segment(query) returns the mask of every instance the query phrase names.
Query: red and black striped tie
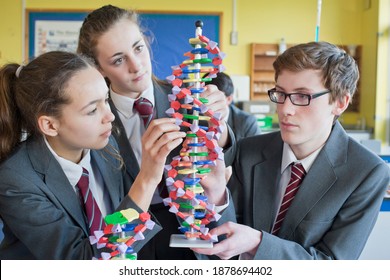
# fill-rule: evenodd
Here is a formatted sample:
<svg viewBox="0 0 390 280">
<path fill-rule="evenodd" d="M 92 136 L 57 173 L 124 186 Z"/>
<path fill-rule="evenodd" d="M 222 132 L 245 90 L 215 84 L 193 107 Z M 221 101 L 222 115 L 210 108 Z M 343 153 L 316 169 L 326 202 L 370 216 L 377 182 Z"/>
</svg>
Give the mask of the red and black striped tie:
<svg viewBox="0 0 390 280">
<path fill-rule="evenodd" d="M 288 209 L 292 202 L 300 186 L 302 181 L 306 174 L 306 173 L 301 163 L 296 163 L 291 166 L 291 176 L 282 201 L 276 221 L 273 228 L 272 234 L 277 235 L 280 229 Z"/>
<path fill-rule="evenodd" d="M 97 204 L 89 187 L 89 174 L 87 170 L 83 167 L 83 172 L 81 177 L 79 181 L 76 186 L 79 189 L 81 202 L 88 220 L 88 226 L 90 230 L 90 234 L 93 235 L 94 231 L 101 230 L 105 224 L 103 220 L 102 214 Z"/>
</svg>

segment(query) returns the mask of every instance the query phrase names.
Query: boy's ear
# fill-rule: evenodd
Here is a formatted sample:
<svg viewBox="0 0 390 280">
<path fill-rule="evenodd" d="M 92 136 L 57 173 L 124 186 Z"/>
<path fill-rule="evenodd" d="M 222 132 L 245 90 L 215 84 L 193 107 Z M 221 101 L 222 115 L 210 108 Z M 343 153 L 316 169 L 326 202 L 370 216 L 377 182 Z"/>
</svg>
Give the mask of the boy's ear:
<svg viewBox="0 0 390 280">
<path fill-rule="evenodd" d="M 351 97 L 350 93 L 348 93 L 340 99 L 338 99 L 336 100 L 335 105 L 333 109 L 333 114 L 339 116 L 346 110 L 348 106 L 351 99 Z"/>
<path fill-rule="evenodd" d="M 53 117 L 44 115 L 38 118 L 38 125 L 43 134 L 49 136 L 56 136 L 58 135 L 58 131 L 59 123 L 57 119 Z"/>
</svg>

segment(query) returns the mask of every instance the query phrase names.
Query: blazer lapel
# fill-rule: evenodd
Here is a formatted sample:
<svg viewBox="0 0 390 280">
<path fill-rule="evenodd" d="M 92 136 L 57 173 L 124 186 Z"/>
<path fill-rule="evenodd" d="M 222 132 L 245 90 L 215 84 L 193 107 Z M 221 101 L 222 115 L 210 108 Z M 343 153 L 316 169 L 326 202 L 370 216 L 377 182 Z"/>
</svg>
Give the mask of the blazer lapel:
<svg viewBox="0 0 390 280">
<path fill-rule="evenodd" d="M 254 167 L 253 194 L 253 222 L 254 228 L 270 231 L 273 225 L 275 214 L 275 201 L 277 197 L 278 186 L 280 178 L 280 168 L 282 153 L 282 149 L 283 143 L 280 137 L 277 137 L 268 147 L 264 149 L 264 160 Z"/>
<path fill-rule="evenodd" d="M 279 236 L 282 237 L 290 238 L 298 225 L 304 218 L 312 208 L 332 186 L 337 179 L 337 178 L 330 163 L 322 152 L 318 157 L 303 181 L 293 201 L 288 210 L 284 221 L 279 232 Z"/>
<path fill-rule="evenodd" d="M 36 139 L 28 142 L 27 145 L 27 150 L 33 166 L 37 173 L 41 174 L 44 185 L 43 187 L 48 189 L 45 191 L 50 191 L 55 197 L 67 212 L 84 231 L 87 236 L 89 234 L 85 220 L 85 216 L 80 204 L 79 199 L 76 194 L 59 164 L 52 155 L 44 142 L 43 138 L 39 140 Z"/>
<path fill-rule="evenodd" d="M 155 104 L 156 112 L 156 118 L 167 118 L 169 117 L 166 113 L 165 111 L 170 108 L 170 104 L 167 93 L 170 93 L 172 87 L 169 85 L 160 84 L 156 82 L 153 83 L 154 89 Z"/>
<path fill-rule="evenodd" d="M 110 106 L 115 117 L 114 124 L 115 129 L 113 130 L 113 134 L 117 142 L 123 159 L 126 167 L 126 171 L 132 179 L 133 182 L 137 176 L 139 172 L 139 166 L 136 158 L 132 148 L 127 138 L 125 133 L 120 133 L 126 131 L 121 121 L 114 103 L 110 99 Z"/>
<path fill-rule="evenodd" d="M 120 181 L 122 177 L 121 174 L 121 170 L 114 164 L 119 164 L 110 161 L 106 159 L 101 155 L 102 151 L 91 151 L 91 158 L 98 168 L 102 176 L 105 186 L 105 195 L 109 196 L 111 201 L 111 205 L 116 209 L 120 203 L 121 200 L 124 196 L 122 185 Z"/>
<path fill-rule="evenodd" d="M 163 84 L 155 82 L 153 82 L 154 90 L 155 103 L 156 113 L 156 117 L 157 119 L 164 118 L 169 118 L 169 117 L 166 113 L 166 112 L 170 107 L 170 103 L 168 98 L 168 94 L 172 91 L 172 86 L 168 84 Z M 166 162 L 169 163 L 172 159 L 172 157 L 179 154 L 182 147 L 180 144 L 179 146 L 174 149 L 168 156 Z M 181 129 L 183 131 L 184 131 L 182 127 Z"/>
</svg>

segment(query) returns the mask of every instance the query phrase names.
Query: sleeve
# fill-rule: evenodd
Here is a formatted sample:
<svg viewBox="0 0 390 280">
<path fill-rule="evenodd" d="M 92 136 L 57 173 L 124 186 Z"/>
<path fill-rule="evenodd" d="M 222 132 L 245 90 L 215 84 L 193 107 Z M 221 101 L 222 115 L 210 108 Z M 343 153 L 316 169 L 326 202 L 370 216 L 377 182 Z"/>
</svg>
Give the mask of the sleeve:
<svg viewBox="0 0 390 280">
<path fill-rule="evenodd" d="M 245 125 L 244 137 L 247 137 L 261 134 L 261 130 L 257 121 L 256 117 L 252 115 L 248 114 L 244 123 Z"/>
<path fill-rule="evenodd" d="M 226 123 L 226 124 L 228 131 L 228 140 L 229 138 L 228 144 L 223 148 L 225 164 L 227 166 L 231 166 L 233 163 L 235 157 L 236 151 L 236 145 L 237 145 L 235 136 L 233 131 L 230 126 Z"/>
<path fill-rule="evenodd" d="M 156 223 L 153 228 L 153 229 L 149 230 L 144 233 L 144 239 L 137 242 L 133 247 L 134 251 L 137 252 L 162 229 L 161 225 L 160 225 L 155 217 L 149 212 L 150 216 L 151 214 L 152 220 Z M 128 195 L 125 195 L 125 196 L 117 210 L 118 211 L 128 209 L 133 209 L 137 211 L 138 213 L 142 213 L 142 209 L 137 206 Z"/>
</svg>

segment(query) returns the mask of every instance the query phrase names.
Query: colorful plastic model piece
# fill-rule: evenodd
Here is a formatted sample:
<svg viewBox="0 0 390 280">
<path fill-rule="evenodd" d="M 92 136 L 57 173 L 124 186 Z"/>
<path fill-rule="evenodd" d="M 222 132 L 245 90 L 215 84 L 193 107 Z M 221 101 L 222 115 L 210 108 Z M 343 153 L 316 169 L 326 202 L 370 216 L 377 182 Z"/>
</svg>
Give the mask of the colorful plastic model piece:
<svg viewBox="0 0 390 280">
<path fill-rule="evenodd" d="M 105 248 L 98 259 L 102 260 L 127 259 L 133 260 L 137 259 L 137 256 L 133 249 L 132 245 L 136 242 L 144 239 L 143 231 L 153 229 L 155 223 L 150 218 L 150 214 L 145 212 L 140 214 L 135 210 L 129 207 L 128 209 L 119 211 L 107 216 L 104 219 L 107 226 L 101 231 L 95 231 L 94 236 L 90 236 L 90 242 L 92 245 L 96 244 L 98 250 L 99 249 Z M 136 224 L 137 219 L 143 223 Z"/>
<path fill-rule="evenodd" d="M 213 247 L 213 242 L 217 242 L 217 237 L 209 234 L 207 226 L 211 221 L 218 221 L 220 215 L 214 210 L 215 205 L 208 203 L 200 182 L 210 171 L 210 166 L 215 166 L 216 160 L 223 158 L 222 150 L 217 143 L 222 131 L 220 125 L 221 115 L 212 111 L 207 108 L 208 100 L 199 96 L 205 89 L 205 83 L 215 77 L 217 73 L 223 71 L 222 59 L 226 56 L 221 52 L 216 43 L 202 35 L 202 21 L 196 21 L 196 37 L 189 40 L 193 50 L 184 54 L 189 58 L 173 68 L 172 75 L 166 78 L 172 85 L 172 92 L 169 96 L 171 107 L 166 112 L 169 116 L 175 118 L 177 124 L 187 129 L 187 135 L 179 155 L 173 158 L 172 162 L 165 167 L 167 175 L 166 184 L 169 190 L 169 197 L 164 200 L 164 204 L 170 207 L 169 211 L 177 215 L 180 225 L 179 229 L 184 234 L 175 234 L 171 236 L 170 247 Z M 214 59 L 208 58 L 208 54 L 214 55 Z M 204 121 L 205 125 L 201 125 Z"/>
</svg>

